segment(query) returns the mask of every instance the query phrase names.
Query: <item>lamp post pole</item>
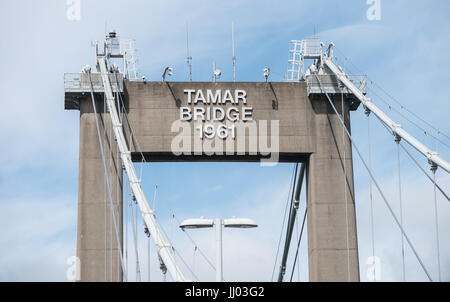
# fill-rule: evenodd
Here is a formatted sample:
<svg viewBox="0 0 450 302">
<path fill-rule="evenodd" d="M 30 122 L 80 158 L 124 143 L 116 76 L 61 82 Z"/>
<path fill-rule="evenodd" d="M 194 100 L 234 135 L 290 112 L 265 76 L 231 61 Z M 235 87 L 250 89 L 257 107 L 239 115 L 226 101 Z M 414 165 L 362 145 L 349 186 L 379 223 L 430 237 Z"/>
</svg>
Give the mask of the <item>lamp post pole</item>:
<svg viewBox="0 0 450 302">
<path fill-rule="evenodd" d="M 222 244 L 222 222 L 220 218 L 216 218 L 215 220 L 216 236 L 216 281 L 218 282 L 222 282 L 223 280 L 223 265 Z"/>
<path fill-rule="evenodd" d="M 223 220 L 219 218 L 213 219 L 215 220 L 202 218 L 194 218 L 185 220 L 180 224 L 180 228 L 185 229 L 192 229 L 211 228 L 215 226 L 216 230 L 215 229 L 216 234 L 215 238 L 216 242 L 216 282 L 223 282 L 223 261 L 222 238 L 222 227 L 233 228 L 254 228 L 258 226 L 253 220 L 246 218 L 232 218 Z"/>
</svg>

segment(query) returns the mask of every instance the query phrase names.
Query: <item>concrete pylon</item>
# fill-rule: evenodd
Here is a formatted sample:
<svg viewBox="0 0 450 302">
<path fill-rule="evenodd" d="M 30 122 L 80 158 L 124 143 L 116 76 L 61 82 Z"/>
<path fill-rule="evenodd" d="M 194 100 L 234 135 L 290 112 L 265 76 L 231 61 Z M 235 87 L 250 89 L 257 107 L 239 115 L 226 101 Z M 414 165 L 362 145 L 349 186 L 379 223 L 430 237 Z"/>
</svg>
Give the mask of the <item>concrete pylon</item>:
<svg viewBox="0 0 450 302">
<path fill-rule="evenodd" d="M 359 269 L 357 244 L 353 171 L 351 146 L 348 137 L 344 135 L 338 118 L 324 95 L 316 94 L 308 95 L 306 83 L 259 83 L 241 82 L 237 83 L 183 82 L 143 82 L 132 81 L 124 83 L 124 98 L 128 107 L 128 116 L 143 155 L 154 161 L 254 161 L 259 159 L 251 154 L 227 156 L 177 156 L 172 153 L 171 145 L 177 133 L 172 132 L 172 125 L 180 116 L 179 105 L 191 107 L 183 90 L 234 90 L 238 88 L 247 92 L 248 106 L 252 106 L 254 121 L 279 121 L 279 158 L 281 162 L 307 161 L 308 231 L 308 245 L 310 281 L 359 281 Z M 77 254 L 81 261 L 81 281 L 122 281 L 118 251 L 105 183 L 103 166 L 92 105 L 89 98 L 78 101 L 83 95 L 79 92 L 74 99 L 72 93 L 66 93 L 65 107 L 69 110 L 80 110 L 80 148 L 78 230 Z M 114 158 L 107 165 L 110 180 L 120 180 L 111 184 L 119 229 L 119 237 L 122 238 L 122 165 L 119 159 L 110 126 L 109 114 L 102 114 L 104 105 L 100 94 L 98 100 L 98 109 L 102 133 L 106 130 L 108 137 L 104 144 L 108 160 Z M 357 104 L 345 100 L 345 122 L 350 130 L 349 111 L 357 109 Z M 335 107 L 341 110 L 341 95 L 335 95 Z M 131 151 L 136 155 L 137 148 L 130 142 Z M 344 179 L 344 162 L 347 173 L 347 185 Z M 207 107 L 204 103 L 195 106 Z M 346 152 L 344 159 L 344 145 Z"/>
<path fill-rule="evenodd" d="M 79 156 L 79 185 L 78 208 L 77 256 L 80 260 L 78 276 L 82 282 L 122 281 L 122 273 L 109 196 L 105 180 L 104 168 L 97 133 L 95 117 L 90 96 L 80 102 L 80 133 Z M 103 138 L 103 144 L 117 223 L 120 242 L 122 239 L 122 165 L 111 129 L 109 114 L 104 114 L 104 104 L 101 96 L 97 96 L 97 109 L 100 128 Z"/>
<path fill-rule="evenodd" d="M 352 281 L 356 282 L 360 280 L 359 271 L 356 222 L 353 172 L 351 143 L 347 135 L 343 135 L 343 127 L 325 96 L 322 96 L 312 100 L 312 107 L 316 114 L 314 124 L 316 139 L 316 152 L 310 155 L 307 176 L 308 216 L 308 249 L 310 281 L 318 281 L 323 282 Z M 344 110 L 346 127 L 350 129 L 350 118 L 348 102 L 345 102 Z M 333 101 L 340 114 L 342 106 L 340 95 Z M 345 183 L 344 172 L 344 160 L 345 164 L 347 183 Z M 346 155 L 344 159 L 344 146 Z"/>
</svg>

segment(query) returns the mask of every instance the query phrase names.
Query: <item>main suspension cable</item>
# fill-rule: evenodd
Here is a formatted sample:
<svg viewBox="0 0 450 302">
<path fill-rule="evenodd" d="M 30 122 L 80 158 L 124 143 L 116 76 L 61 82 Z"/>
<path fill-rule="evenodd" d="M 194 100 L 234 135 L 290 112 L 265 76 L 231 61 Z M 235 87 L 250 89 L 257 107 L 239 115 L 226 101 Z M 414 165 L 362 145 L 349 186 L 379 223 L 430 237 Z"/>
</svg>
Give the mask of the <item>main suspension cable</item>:
<svg viewBox="0 0 450 302">
<path fill-rule="evenodd" d="M 433 281 L 429 273 L 417 252 L 409 239 L 392 209 L 387 200 L 379 185 L 368 166 L 355 142 L 349 131 L 346 127 L 333 103 L 328 94 L 324 89 L 316 71 L 314 74 L 320 86 L 321 90 L 326 96 L 329 102 L 337 117 L 341 123 L 345 127 L 345 131 L 356 151 L 362 162 L 369 174 L 389 211 L 394 220 L 398 226 L 401 230 L 419 263 L 430 281 Z"/>
<path fill-rule="evenodd" d="M 450 136 L 443 132 L 441 130 L 434 126 L 418 115 L 411 110 L 406 107 L 400 102 L 385 90 L 378 84 L 374 81 L 372 79 L 368 78 L 374 86 L 375 86 L 382 92 L 392 100 L 400 106 L 400 108 L 404 110 L 426 125 L 432 129 L 437 133 L 445 137 L 450 140 Z M 345 55 L 338 47 L 334 46 L 334 50 L 335 49 L 355 68 L 357 72 L 363 74 L 362 70 L 350 59 L 345 56 Z M 441 143 L 443 143 L 442 140 Z"/>
<path fill-rule="evenodd" d="M 110 202 L 110 207 L 112 211 L 114 226 L 115 233 L 117 244 L 117 246 L 120 256 L 122 271 L 125 272 L 125 268 L 124 263 L 121 246 L 121 239 L 119 238 L 117 222 L 116 220 L 113 202 L 111 186 L 110 186 L 106 162 L 103 145 L 101 138 L 99 123 L 98 119 L 93 87 L 90 69 L 87 73 L 90 85 L 90 89 L 92 104 L 94 112 L 95 119 L 97 131 L 98 140 L 100 148 L 102 159 L 104 170 L 105 178 L 107 183 L 108 195 Z"/>
<path fill-rule="evenodd" d="M 399 142 L 399 144 L 405 152 L 415 164 L 422 172 L 437 188 L 446 199 L 450 202 L 450 198 L 446 193 L 437 183 L 425 170 L 420 164 L 408 150 L 402 143 L 403 142 Z M 388 127 L 381 121 L 380 120 L 381 123 L 390 134 L 392 134 L 392 133 Z"/>
</svg>

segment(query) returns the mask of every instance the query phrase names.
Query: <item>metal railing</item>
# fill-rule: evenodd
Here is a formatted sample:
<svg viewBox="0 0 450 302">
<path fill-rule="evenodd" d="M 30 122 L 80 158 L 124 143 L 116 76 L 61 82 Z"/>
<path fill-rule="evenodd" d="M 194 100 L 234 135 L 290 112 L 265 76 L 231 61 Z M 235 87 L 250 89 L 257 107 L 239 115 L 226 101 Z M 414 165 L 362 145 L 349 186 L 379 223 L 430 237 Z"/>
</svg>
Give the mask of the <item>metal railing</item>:
<svg viewBox="0 0 450 302">
<path fill-rule="evenodd" d="M 327 93 L 352 93 L 349 89 L 342 85 L 336 75 L 320 75 L 318 76 L 323 87 Z M 367 75 L 347 75 L 347 78 L 364 94 L 366 94 L 367 88 Z M 318 94 L 323 93 L 319 83 L 314 75 L 306 76 L 307 90 L 308 94 Z"/>
<path fill-rule="evenodd" d="M 64 76 L 64 86 L 65 92 L 90 92 L 90 85 L 88 75 L 85 73 L 65 73 Z M 112 74 L 108 74 L 111 85 L 113 92 L 123 92 L 123 74 L 117 74 L 117 83 L 116 80 L 116 75 Z M 91 75 L 94 92 L 104 92 L 103 84 L 102 79 L 101 73 L 92 73 Z"/>
</svg>

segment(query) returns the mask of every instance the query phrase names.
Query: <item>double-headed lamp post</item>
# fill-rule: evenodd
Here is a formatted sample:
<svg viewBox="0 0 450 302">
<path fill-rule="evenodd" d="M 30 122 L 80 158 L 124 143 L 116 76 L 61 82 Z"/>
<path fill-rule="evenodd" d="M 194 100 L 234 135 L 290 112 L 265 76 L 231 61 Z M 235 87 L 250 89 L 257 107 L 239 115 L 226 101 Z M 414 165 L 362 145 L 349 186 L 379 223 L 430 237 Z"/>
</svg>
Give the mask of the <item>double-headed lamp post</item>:
<svg viewBox="0 0 450 302">
<path fill-rule="evenodd" d="M 196 218 L 184 220 L 180 225 L 180 228 L 185 229 L 189 229 L 210 228 L 215 226 L 216 230 L 216 282 L 223 282 L 223 271 L 222 242 L 222 226 L 228 228 L 254 228 L 258 226 L 252 219 L 246 218 L 237 218 L 233 217 L 233 218 L 221 220 L 220 218 L 216 218 L 215 220 L 202 218 Z"/>
</svg>

